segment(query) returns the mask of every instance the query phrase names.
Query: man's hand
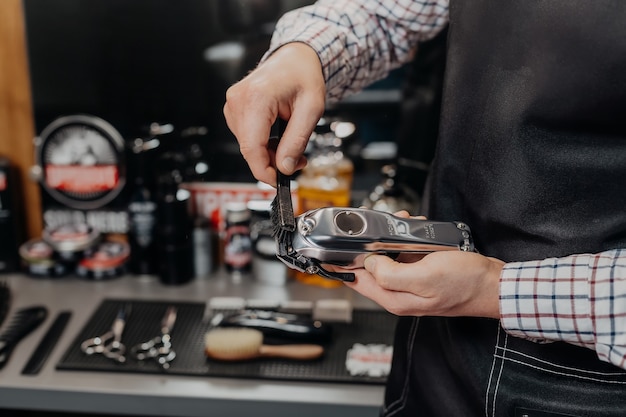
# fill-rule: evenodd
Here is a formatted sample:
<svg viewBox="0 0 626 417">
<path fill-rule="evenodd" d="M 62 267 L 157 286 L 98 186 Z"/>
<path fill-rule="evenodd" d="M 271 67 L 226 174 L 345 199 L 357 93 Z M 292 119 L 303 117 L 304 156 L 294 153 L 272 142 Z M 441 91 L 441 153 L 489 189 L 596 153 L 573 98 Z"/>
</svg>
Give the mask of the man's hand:
<svg viewBox="0 0 626 417">
<path fill-rule="evenodd" d="M 412 263 L 397 262 L 384 255 L 372 255 L 365 260 L 365 268 L 356 271 L 356 282 L 345 284 L 396 315 L 431 316 L 470 316 L 499 318 L 499 278 L 504 262 L 475 253 L 456 251 L 443 251 L 430 253 L 420 260 Z"/>
<path fill-rule="evenodd" d="M 325 108 L 325 83 L 319 58 L 312 48 L 302 43 L 290 43 L 279 48 L 263 63 L 242 80 L 229 88 L 226 94 L 224 113 L 228 126 L 238 140 L 241 152 L 256 179 L 269 184 L 276 185 L 275 167 L 288 176 L 307 165 L 303 154 L 310 136 Z M 275 153 L 267 148 L 271 126 L 278 117 L 288 121 L 284 134 Z"/>
</svg>

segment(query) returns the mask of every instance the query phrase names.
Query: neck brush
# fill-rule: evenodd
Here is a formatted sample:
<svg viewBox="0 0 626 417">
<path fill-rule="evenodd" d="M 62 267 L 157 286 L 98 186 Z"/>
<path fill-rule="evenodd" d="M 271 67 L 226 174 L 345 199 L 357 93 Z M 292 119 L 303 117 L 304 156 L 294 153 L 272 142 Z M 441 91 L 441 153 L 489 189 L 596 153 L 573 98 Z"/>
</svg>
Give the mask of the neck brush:
<svg viewBox="0 0 626 417">
<path fill-rule="evenodd" d="M 317 359 L 322 356 L 324 349 L 321 345 L 311 344 L 299 344 L 267 345 L 263 344 L 263 333 L 259 330 L 247 328 L 217 328 L 210 331 L 205 334 L 205 355 L 209 358 L 221 361 L 245 361 L 260 358 L 278 358 L 294 360 L 312 360 Z"/>
</svg>

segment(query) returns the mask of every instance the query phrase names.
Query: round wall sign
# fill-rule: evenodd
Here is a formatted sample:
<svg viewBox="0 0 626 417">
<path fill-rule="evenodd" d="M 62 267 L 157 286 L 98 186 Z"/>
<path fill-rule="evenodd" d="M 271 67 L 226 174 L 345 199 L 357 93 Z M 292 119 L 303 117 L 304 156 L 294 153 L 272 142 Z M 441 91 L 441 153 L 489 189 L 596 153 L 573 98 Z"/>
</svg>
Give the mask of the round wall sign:
<svg viewBox="0 0 626 417">
<path fill-rule="evenodd" d="M 56 119 L 45 128 L 36 140 L 36 156 L 37 164 L 41 169 L 40 173 L 42 186 L 57 202 L 74 209 L 94 209 L 99 208 L 110 202 L 119 195 L 125 184 L 124 140 L 117 130 L 105 120 L 89 115 L 72 115 Z"/>
</svg>

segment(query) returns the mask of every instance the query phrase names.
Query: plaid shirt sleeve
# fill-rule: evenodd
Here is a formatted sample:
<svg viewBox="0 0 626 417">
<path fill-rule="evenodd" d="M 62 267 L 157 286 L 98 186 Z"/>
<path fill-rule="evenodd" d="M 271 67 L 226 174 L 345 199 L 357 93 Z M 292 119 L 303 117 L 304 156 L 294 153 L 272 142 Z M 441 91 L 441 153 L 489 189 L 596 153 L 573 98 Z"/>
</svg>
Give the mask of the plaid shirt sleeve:
<svg viewBox="0 0 626 417">
<path fill-rule="evenodd" d="M 269 49 L 262 59 L 266 58 L 279 47 L 290 42 L 303 42 L 312 47 L 319 55 L 327 85 L 327 100 L 335 101 L 360 90 L 373 82 L 386 76 L 389 71 L 409 61 L 413 55 L 418 43 L 433 37 L 448 23 L 448 0 L 397 0 L 391 1 L 375 0 L 319 0 L 315 4 L 288 12 L 277 23 Z"/>
<path fill-rule="evenodd" d="M 509 334 L 539 341 L 562 341 L 595 349 L 599 358 L 626 369 L 626 250 L 616 249 L 596 254 L 574 255 L 562 258 L 550 258 L 546 260 L 509 263 L 505 265 L 500 282 L 500 305 L 502 326 Z"/>
</svg>

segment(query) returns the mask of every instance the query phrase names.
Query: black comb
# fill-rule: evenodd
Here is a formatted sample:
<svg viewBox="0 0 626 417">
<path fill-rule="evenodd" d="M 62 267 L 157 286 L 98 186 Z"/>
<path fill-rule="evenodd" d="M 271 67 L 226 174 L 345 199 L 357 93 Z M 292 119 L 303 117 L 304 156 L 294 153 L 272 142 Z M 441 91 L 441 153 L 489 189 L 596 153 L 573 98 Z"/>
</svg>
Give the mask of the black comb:
<svg viewBox="0 0 626 417">
<path fill-rule="evenodd" d="M 22 371 L 22 375 L 37 375 L 42 368 L 49 357 L 62 334 L 72 314 L 70 311 L 63 311 L 59 313 L 33 353 Z"/>
<path fill-rule="evenodd" d="M 273 235 L 278 243 L 278 255 L 285 255 L 288 253 L 291 233 L 295 231 L 296 225 L 291 194 L 290 183 L 291 179 L 290 176 L 283 174 L 277 167 L 276 171 L 277 179 L 277 190 L 276 195 L 271 205 L 271 219 L 273 226 Z M 277 145 L 284 132 L 284 123 L 279 117 L 276 122 L 277 131 L 277 137 L 270 138 L 270 145 Z"/>
<path fill-rule="evenodd" d="M 5 329 L 0 336 L 0 370 L 4 367 L 10 358 L 11 354 L 18 343 L 26 336 L 40 325 L 44 321 L 47 316 L 47 308 L 40 306 L 25 308 L 16 311 Z"/>
</svg>

